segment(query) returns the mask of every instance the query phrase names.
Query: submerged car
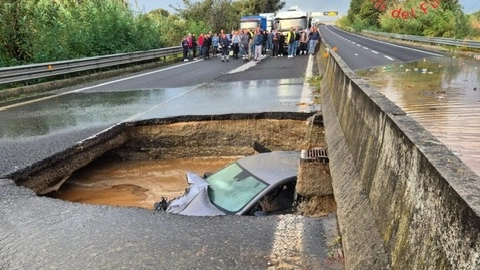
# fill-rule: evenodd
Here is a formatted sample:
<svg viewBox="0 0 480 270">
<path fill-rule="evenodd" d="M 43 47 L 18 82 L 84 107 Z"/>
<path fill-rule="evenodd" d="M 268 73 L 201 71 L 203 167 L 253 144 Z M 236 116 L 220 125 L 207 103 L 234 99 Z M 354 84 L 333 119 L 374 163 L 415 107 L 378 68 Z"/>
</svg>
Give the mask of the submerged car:
<svg viewBox="0 0 480 270">
<path fill-rule="evenodd" d="M 170 201 L 164 198 L 159 202 L 155 203 L 155 209 L 178 214 L 196 216 L 235 215 L 264 215 L 288 212 L 292 210 L 296 200 L 295 188 L 299 166 L 300 152 L 292 151 L 274 151 L 245 157 L 204 178 L 192 172 L 187 172 L 186 176 L 189 186 L 183 195 Z"/>
</svg>

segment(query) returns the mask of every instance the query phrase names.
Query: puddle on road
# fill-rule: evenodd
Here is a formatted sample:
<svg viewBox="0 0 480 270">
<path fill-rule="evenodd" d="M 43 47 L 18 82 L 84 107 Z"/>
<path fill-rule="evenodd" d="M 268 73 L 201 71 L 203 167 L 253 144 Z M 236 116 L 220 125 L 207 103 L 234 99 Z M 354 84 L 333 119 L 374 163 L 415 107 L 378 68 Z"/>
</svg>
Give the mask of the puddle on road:
<svg viewBox="0 0 480 270">
<path fill-rule="evenodd" d="M 172 199 L 183 194 L 188 185 L 185 176 L 186 170 L 202 175 L 206 172 L 214 172 L 241 157 L 240 155 L 231 157 L 200 157 L 165 159 L 146 161 L 109 162 L 100 165 L 94 163 L 76 172 L 63 184 L 59 190 L 51 192 L 47 196 L 68 201 L 90 204 L 139 207 L 153 210 L 154 203 L 162 197 Z"/>
<path fill-rule="evenodd" d="M 357 74 L 368 82 L 396 104 L 442 142 L 468 166 L 477 174 L 480 175 L 480 132 L 480 62 L 470 57 L 441 57 L 415 62 L 388 66 L 372 69 L 358 71 Z"/>
<path fill-rule="evenodd" d="M 38 136 L 80 127 L 84 129 L 97 126 L 112 125 L 124 120 L 138 112 L 155 105 L 164 100 L 170 98 L 176 94 L 176 89 L 159 89 L 155 90 L 139 90 L 135 91 L 101 92 L 94 93 L 86 92 L 71 93 L 67 95 L 60 95 L 41 101 L 32 103 L 28 106 L 19 106 L 8 109 L 2 110 L 1 118 L 2 124 L 0 128 L 0 139 L 7 138 L 15 139 L 21 137 Z"/>
</svg>

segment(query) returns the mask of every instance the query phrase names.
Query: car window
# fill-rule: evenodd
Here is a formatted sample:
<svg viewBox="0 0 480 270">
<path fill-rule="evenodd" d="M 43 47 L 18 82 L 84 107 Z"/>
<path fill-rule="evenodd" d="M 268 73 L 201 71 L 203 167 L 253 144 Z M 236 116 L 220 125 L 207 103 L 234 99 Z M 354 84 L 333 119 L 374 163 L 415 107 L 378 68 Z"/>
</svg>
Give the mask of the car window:
<svg viewBox="0 0 480 270">
<path fill-rule="evenodd" d="M 211 175 L 206 180 L 209 185 L 208 194 L 212 203 L 218 207 L 228 212 L 236 212 L 240 210 L 258 194 L 267 187 L 267 184 L 251 174 L 236 163 L 234 163 Z"/>
</svg>

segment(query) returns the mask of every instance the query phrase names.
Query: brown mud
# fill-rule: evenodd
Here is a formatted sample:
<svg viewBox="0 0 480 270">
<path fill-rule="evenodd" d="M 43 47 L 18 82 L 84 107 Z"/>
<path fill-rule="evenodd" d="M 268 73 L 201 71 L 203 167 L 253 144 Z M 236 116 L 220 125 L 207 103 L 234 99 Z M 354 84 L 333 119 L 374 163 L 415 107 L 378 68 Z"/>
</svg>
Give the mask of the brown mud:
<svg viewBox="0 0 480 270">
<path fill-rule="evenodd" d="M 172 199 L 184 193 L 185 189 L 188 185 L 185 176 L 186 170 L 202 175 L 206 172 L 213 172 L 240 158 L 236 157 L 204 157 L 165 159 L 147 161 L 109 162 L 105 164 L 88 166 L 76 172 L 63 184 L 59 190 L 49 193 L 47 196 L 69 201 L 90 204 L 108 205 L 128 207 L 139 207 L 153 210 L 154 203 L 162 197 Z"/>
</svg>

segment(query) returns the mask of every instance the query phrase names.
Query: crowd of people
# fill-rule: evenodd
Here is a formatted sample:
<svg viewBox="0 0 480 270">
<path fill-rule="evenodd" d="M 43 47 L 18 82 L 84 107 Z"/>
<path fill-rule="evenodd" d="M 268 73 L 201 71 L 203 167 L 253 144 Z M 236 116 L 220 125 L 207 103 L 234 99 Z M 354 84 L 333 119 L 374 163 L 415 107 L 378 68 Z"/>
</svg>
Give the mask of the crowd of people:
<svg viewBox="0 0 480 270">
<path fill-rule="evenodd" d="M 195 34 L 190 33 L 184 37 L 181 43 L 183 50 L 183 58 L 185 62 L 193 60 L 203 59 L 207 60 L 220 55 L 222 62 L 229 62 L 230 58 L 237 59 L 241 57 L 244 61 L 248 61 L 252 60 L 257 61 L 263 56 L 270 52 L 272 57 L 283 56 L 293 57 L 299 54 L 314 54 L 317 43 L 320 41 L 320 33 L 317 27 L 313 26 L 310 28 L 302 30 L 298 27 L 294 28 L 292 26 L 286 35 L 277 30 L 269 31 L 258 28 L 254 29 L 243 29 L 235 30 L 227 35 L 223 29 L 218 33 L 200 33 L 197 39 Z M 283 49 L 286 45 L 287 50 Z"/>
</svg>

